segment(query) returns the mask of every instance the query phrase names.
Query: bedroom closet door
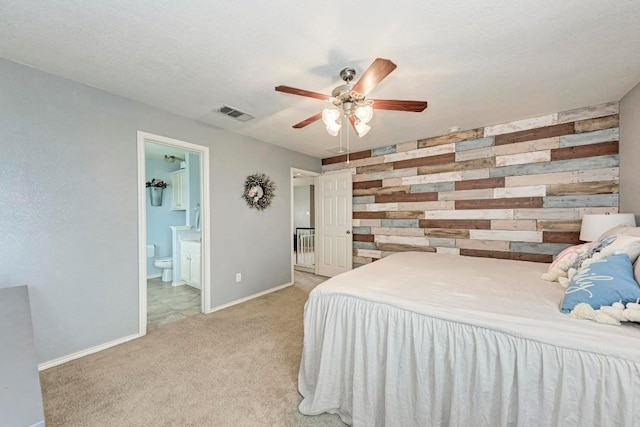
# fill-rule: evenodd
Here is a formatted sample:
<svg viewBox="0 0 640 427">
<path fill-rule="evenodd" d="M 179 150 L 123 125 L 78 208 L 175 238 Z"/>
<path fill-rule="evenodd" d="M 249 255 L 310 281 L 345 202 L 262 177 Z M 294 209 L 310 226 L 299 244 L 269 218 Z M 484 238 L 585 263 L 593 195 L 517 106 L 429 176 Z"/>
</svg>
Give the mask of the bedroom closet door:
<svg viewBox="0 0 640 427">
<path fill-rule="evenodd" d="M 317 216 L 316 220 L 318 252 L 318 274 L 330 277 L 352 269 L 352 173 L 343 173 L 319 176 L 316 187 L 317 191 Z"/>
</svg>

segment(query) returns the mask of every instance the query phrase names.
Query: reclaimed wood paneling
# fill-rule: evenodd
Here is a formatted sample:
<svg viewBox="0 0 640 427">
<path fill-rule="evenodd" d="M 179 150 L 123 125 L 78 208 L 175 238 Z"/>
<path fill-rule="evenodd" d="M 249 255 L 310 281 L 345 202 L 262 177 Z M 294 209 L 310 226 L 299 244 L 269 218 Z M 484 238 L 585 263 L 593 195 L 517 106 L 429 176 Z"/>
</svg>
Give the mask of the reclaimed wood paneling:
<svg viewBox="0 0 640 427">
<path fill-rule="evenodd" d="M 454 161 L 458 162 L 476 159 L 487 158 L 494 156 L 492 149 L 494 147 L 487 147 L 485 148 L 475 149 L 466 151 L 456 152 Z"/>
<path fill-rule="evenodd" d="M 440 228 L 434 228 L 432 229 L 425 229 L 425 235 L 430 238 L 432 237 L 441 238 L 466 239 L 470 239 L 470 230 L 464 229 Z"/>
<path fill-rule="evenodd" d="M 461 141 L 456 143 L 456 152 L 466 151 L 470 150 L 474 150 L 493 146 L 495 143 L 495 138 L 491 136 L 487 137 L 476 139 Z"/>
<path fill-rule="evenodd" d="M 381 163 L 379 164 L 356 167 L 356 174 L 366 174 L 374 172 L 379 172 L 392 170 L 393 168 L 393 164 L 387 163 Z"/>
<path fill-rule="evenodd" d="M 424 219 L 419 221 L 419 227 L 424 228 L 447 228 L 470 229 L 491 229 L 491 220 L 444 220 Z"/>
<path fill-rule="evenodd" d="M 608 156 L 589 157 L 564 160 L 557 160 L 548 162 L 513 166 L 508 166 L 491 168 L 490 173 L 491 177 L 526 175 L 541 174 L 568 171 L 577 171 L 589 169 L 596 169 L 610 167 L 619 167 L 619 159 L 618 155 L 606 155 Z M 409 177 L 403 179 L 410 179 L 415 177 Z"/>
<path fill-rule="evenodd" d="M 455 248 L 455 243 L 457 241 L 453 238 L 447 238 L 429 237 L 430 246 L 440 248 L 440 247 Z"/>
<path fill-rule="evenodd" d="M 602 117 L 583 120 L 575 122 L 575 133 L 596 131 L 597 130 L 613 128 L 619 128 L 619 115 L 614 115 Z"/>
<path fill-rule="evenodd" d="M 417 141 L 409 141 L 411 142 L 399 143 L 401 144 L 396 144 L 396 152 L 400 152 L 409 151 L 417 149 Z"/>
<path fill-rule="evenodd" d="M 381 180 L 395 178 L 399 178 L 409 176 L 416 176 L 416 168 L 407 168 L 405 169 L 393 170 L 374 172 L 363 174 L 358 174 L 353 177 L 353 182 L 363 182 L 377 180 Z"/>
<path fill-rule="evenodd" d="M 493 230 L 511 230 L 530 231 L 537 230 L 537 220 L 492 220 L 489 228 Z"/>
<path fill-rule="evenodd" d="M 613 193 L 619 193 L 619 182 L 580 182 L 578 183 L 551 185 L 546 186 L 547 190 L 545 195 L 549 196 L 576 195 L 587 195 Z"/>
<path fill-rule="evenodd" d="M 536 185 L 534 186 L 508 187 L 502 188 L 496 188 L 492 189 L 494 198 L 501 198 L 524 197 L 530 197 L 543 196 L 547 195 L 547 187 L 543 185 Z"/>
<path fill-rule="evenodd" d="M 579 238 L 580 232 L 560 232 L 544 231 L 543 234 L 543 242 L 548 243 L 567 243 L 576 245 L 583 242 Z"/>
<path fill-rule="evenodd" d="M 461 181 L 455 182 L 455 190 L 487 189 L 499 188 L 505 186 L 505 177 L 498 177 L 496 178 L 491 178 L 472 180 Z"/>
<path fill-rule="evenodd" d="M 584 107 L 568 111 L 558 113 L 558 123 L 572 122 L 617 114 L 619 114 L 619 102 L 610 102 L 608 103 L 600 104 L 592 106 Z"/>
<path fill-rule="evenodd" d="M 385 219 L 420 219 L 424 218 L 424 210 L 419 211 L 404 211 L 386 212 Z"/>
<path fill-rule="evenodd" d="M 495 158 L 485 158 L 481 159 L 477 159 L 443 164 L 437 164 L 426 166 L 421 166 L 417 168 L 418 175 L 433 174 L 445 172 L 466 171 L 477 169 L 481 169 L 493 167 L 496 163 Z"/>
<path fill-rule="evenodd" d="M 394 194 L 408 193 L 412 187 L 408 186 L 383 187 L 374 187 L 362 189 L 353 189 L 353 196 L 375 195 Z"/>
<path fill-rule="evenodd" d="M 563 232 L 579 232 L 581 228 L 581 220 L 537 220 L 537 229 L 540 231 Z"/>
<path fill-rule="evenodd" d="M 437 164 L 454 162 L 456 159 L 455 153 L 447 153 L 443 154 L 425 157 L 419 157 L 411 159 L 392 162 L 393 163 L 385 163 L 394 169 L 409 168 L 431 165 L 437 165 Z"/>
<path fill-rule="evenodd" d="M 487 188 L 483 189 L 463 190 L 457 191 L 439 192 L 438 195 L 439 200 L 448 200 L 483 199 L 490 199 L 494 197 L 494 188 Z"/>
<path fill-rule="evenodd" d="M 429 242 L 427 238 L 423 237 L 406 236 L 388 235 L 375 235 L 375 242 L 381 244 L 401 244 L 415 246 L 429 246 Z"/>
<path fill-rule="evenodd" d="M 506 241 L 479 240 L 466 239 L 456 239 L 456 247 L 463 249 L 473 249 L 484 250 L 501 251 L 505 251 L 505 252 L 510 250 L 510 242 Z"/>
<path fill-rule="evenodd" d="M 411 251 L 430 252 L 435 252 L 436 248 L 429 246 L 419 246 L 402 244 L 388 243 L 378 243 L 377 246 L 380 251 L 401 252 Z"/>
<path fill-rule="evenodd" d="M 545 263 L 549 263 L 553 261 L 553 256 L 551 255 L 536 254 L 512 252 L 506 252 L 485 250 L 465 249 L 460 249 L 460 255 L 467 256 L 491 258 L 516 260 Z"/>
<path fill-rule="evenodd" d="M 424 229 L 416 228 L 408 228 L 386 227 L 374 227 L 371 229 L 371 233 L 377 235 L 388 235 L 403 236 L 424 237 L 425 233 Z"/>
<path fill-rule="evenodd" d="M 458 132 L 436 137 L 418 140 L 418 148 L 431 147 L 446 144 L 453 143 L 466 140 L 482 138 L 483 134 L 483 130 L 481 127 L 480 129 L 476 129 Z"/>
<path fill-rule="evenodd" d="M 469 238 L 476 240 L 486 240 L 509 241 L 536 242 L 543 242 L 543 232 L 535 231 L 507 230 L 469 230 Z"/>
<path fill-rule="evenodd" d="M 466 209 L 464 210 L 451 210 L 429 211 L 425 211 L 425 219 L 514 219 L 514 209 Z"/>
<path fill-rule="evenodd" d="M 619 128 L 609 129 L 601 130 L 578 134 L 569 135 L 561 137 L 559 142 L 560 144 L 560 148 L 570 147 L 584 145 L 588 145 L 606 142 L 619 141 Z"/>
<path fill-rule="evenodd" d="M 492 155 L 499 156 L 524 153 L 550 149 L 559 148 L 560 144 L 560 137 L 552 137 L 551 138 L 547 138 L 503 145 L 491 147 L 491 151 Z"/>
<path fill-rule="evenodd" d="M 527 208 L 538 208 L 543 207 L 543 197 L 513 197 L 515 198 L 495 199 L 460 200 L 455 201 L 455 209 L 504 209 Z"/>
<path fill-rule="evenodd" d="M 534 140 L 555 137 L 572 134 L 574 133 L 574 122 L 562 124 L 526 130 L 498 135 L 495 138 L 495 144 L 496 146 Z"/>
<path fill-rule="evenodd" d="M 370 242 L 374 242 L 375 235 L 355 234 L 354 232 L 353 236 L 353 240 L 355 241 Z"/>
<path fill-rule="evenodd" d="M 455 186 L 454 187 L 454 182 L 439 182 L 437 183 L 419 184 L 415 184 L 410 186 L 410 193 L 436 192 L 443 192 L 450 191 L 454 190 Z"/>
<path fill-rule="evenodd" d="M 350 171 L 353 175 L 354 265 L 366 264 L 399 251 L 417 250 L 452 254 L 548 262 L 564 248 L 578 243 L 582 215 L 593 213 L 617 213 L 619 201 L 619 103 L 608 103 L 599 105 L 413 141 L 353 153 L 347 165 L 345 155 L 323 160 L 323 174 Z"/>
<path fill-rule="evenodd" d="M 438 192 L 430 192 L 428 193 L 405 193 L 395 194 L 375 195 L 375 203 L 400 202 L 413 202 L 434 201 L 438 200 Z"/>
<path fill-rule="evenodd" d="M 412 151 L 400 152 L 392 154 L 382 156 L 383 162 L 396 162 L 405 160 L 425 157 L 434 156 L 455 152 L 455 144 L 451 143 L 448 144 L 431 147 L 420 148 Z"/>
<path fill-rule="evenodd" d="M 353 218 L 356 219 L 384 219 L 385 217 L 385 213 L 383 212 L 355 212 L 354 210 L 353 214 Z"/>
<path fill-rule="evenodd" d="M 353 182 L 353 188 L 354 190 L 359 189 L 367 189 L 371 188 L 382 187 L 382 183 L 383 183 L 381 179 L 377 180 L 365 181 L 356 182 Z"/>
<path fill-rule="evenodd" d="M 437 248 L 436 246 L 436 252 L 441 254 L 452 255 L 460 255 L 460 249 L 458 248 L 442 247 L 438 246 Z"/>
<path fill-rule="evenodd" d="M 484 128 L 484 135 L 486 136 L 497 135 L 516 132 L 535 128 L 548 127 L 557 123 L 557 113 L 547 115 L 524 119 L 496 125 L 488 126 Z"/>
<path fill-rule="evenodd" d="M 551 160 L 558 160 L 573 159 L 589 157 L 611 155 L 619 154 L 619 143 L 615 141 L 613 142 L 608 142 L 589 145 L 584 145 L 551 150 Z"/>
<path fill-rule="evenodd" d="M 524 164 L 531 163 L 535 163 L 546 162 L 550 160 L 550 150 L 543 150 L 541 151 L 536 151 L 525 153 L 513 154 L 500 156 L 496 156 L 495 161 L 495 166 L 504 166 Z"/>
<path fill-rule="evenodd" d="M 387 154 L 391 154 L 396 152 L 396 146 L 394 145 L 389 145 L 387 146 L 379 147 L 371 150 L 371 156 L 378 156 Z"/>
<path fill-rule="evenodd" d="M 333 157 L 322 159 L 322 165 L 327 165 L 335 163 L 346 162 L 347 160 L 347 154 L 343 155 L 340 155 Z M 354 152 L 349 154 L 349 160 L 356 160 L 371 157 L 371 150 L 364 150 L 366 151 Z"/>
<path fill-rule="evenodd" d="M 579 171 L 573 171 L 571 172 L 561 172 L 538 174 L 534 174 L 519 176 L 508 176 L 504 178 L 505 182 L 504 187 L 516 187 L 534 185 L 560 184 L 565 183 L 574 183 L 579 181 Z"/>
</svg>

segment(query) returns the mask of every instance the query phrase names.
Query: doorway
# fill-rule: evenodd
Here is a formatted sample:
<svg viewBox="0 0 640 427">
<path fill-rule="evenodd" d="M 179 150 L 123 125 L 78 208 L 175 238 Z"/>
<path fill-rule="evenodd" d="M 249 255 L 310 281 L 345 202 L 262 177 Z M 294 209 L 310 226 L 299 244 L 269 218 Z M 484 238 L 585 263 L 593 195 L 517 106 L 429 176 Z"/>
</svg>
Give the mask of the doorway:
<svg viewBox="0 0 640 427">
<path fill-rule="evenodd" d="M 209 235 L 210 219 L 207 211 L 210 205 L 209 184 L 209 151 L 207 147 L 138 131 L 138 165 L 139 303 L 139 331 L 143 336 L 150 329 L 191 315 L 210 312 L 210 267 L 209 263 L 210 243 Z"/>
<path fill-rule="evenodd" d="M 316 245 L 315 222 L 315 181 L 318 173 L 295 168 L 291 168 L 291 193 L 292 197 L 291 201 L 292 247 L 292 278 L 295 271 L 299 271 L 316 274 Z"/>
</svg>

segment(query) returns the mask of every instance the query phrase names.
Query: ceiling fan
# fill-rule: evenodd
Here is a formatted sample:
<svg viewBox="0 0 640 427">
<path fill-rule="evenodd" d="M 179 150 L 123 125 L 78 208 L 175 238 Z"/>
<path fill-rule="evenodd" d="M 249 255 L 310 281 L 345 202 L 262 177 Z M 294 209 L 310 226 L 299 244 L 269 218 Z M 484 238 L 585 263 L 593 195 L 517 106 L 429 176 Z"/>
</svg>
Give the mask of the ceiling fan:
<svg viewBox="0 0 640 427">
<path fill-rule="evenodd" d="M 283 85 L 277 86 L 276 91 L 328 101 L 332 103 L 334 108 L 328 108 L 294 125 L 293 128 L 302 128 L 322 118 L 328 133 L 333 136 L 338 135 L 343 118 L 349 120 L 357 135 L 362 137 L 371 129 L 367 124 L 373 116 L 373 110 L 390 110 L 410 112 L 421 112 L 427 108 L 427 101 L 421 101 L 370 99 L 365 98 L 369 92 L 373 89 L 397 67 L 395 63 L 387 59 L 377 58 L 369 67 L 356 83 L 351 83 L 357 72 L 352 68 L 341 69 L 340 76 L 345 83 L 335 88 L 332 92 L 331 96 Z"/>
</svg>

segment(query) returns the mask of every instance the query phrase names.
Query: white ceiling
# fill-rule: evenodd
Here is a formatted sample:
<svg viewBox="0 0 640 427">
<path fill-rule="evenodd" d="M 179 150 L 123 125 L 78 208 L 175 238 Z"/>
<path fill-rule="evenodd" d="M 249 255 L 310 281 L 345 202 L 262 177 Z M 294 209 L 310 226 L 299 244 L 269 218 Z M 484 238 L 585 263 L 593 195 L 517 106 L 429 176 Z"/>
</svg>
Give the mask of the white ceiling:
<svg viewBox="0 0 640 427">
<path fill-rule="evenodd" d="M 290 126 L 322 110 L 323 101 L 275 92 L 274 87 L 281 84 L 328 94 L 340 82 L 338 72 L 349 65 L 361 75 L 376 57 L 392 59 L 399 67 L 369 95 L 374 98 L 428 100 L 429 108 L 423 113 L 376 111 L 369 134 L 359 140 L 352 134 L 352 151 L 445 134 L 450 127 L 473 128 L 619 99 L 640 80 L 640 0 L 544 0 L 532 1 L 476 0 L 334 1 L 253 0 L 218 2 L 209 1 L 171 2 L 152 0 L 38 1 L 0 0 L 0 56 L 254 138 L 318 157 L 332 156 L 324 150 L 338 145 L 338 139 L 327 134 L 321 121 L 299 130 Z M 225 103 L 257 117 L 245 124 L 212 111 Z"/>
</svg>

